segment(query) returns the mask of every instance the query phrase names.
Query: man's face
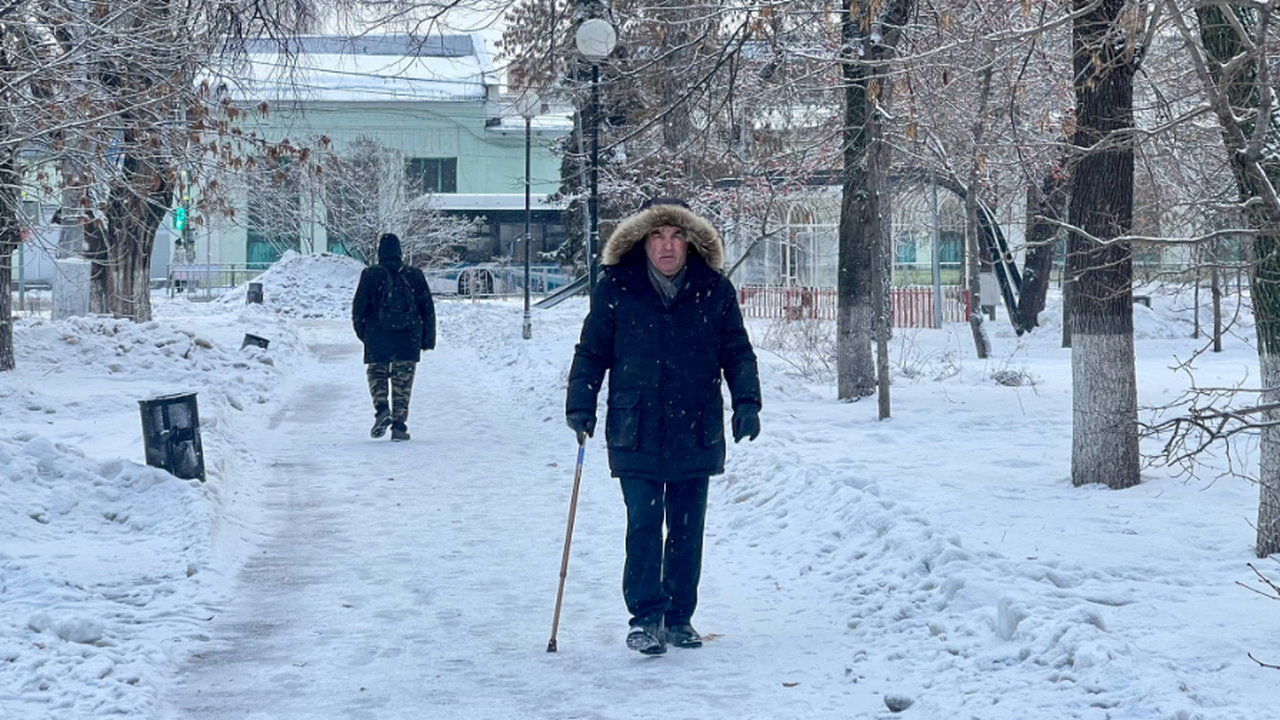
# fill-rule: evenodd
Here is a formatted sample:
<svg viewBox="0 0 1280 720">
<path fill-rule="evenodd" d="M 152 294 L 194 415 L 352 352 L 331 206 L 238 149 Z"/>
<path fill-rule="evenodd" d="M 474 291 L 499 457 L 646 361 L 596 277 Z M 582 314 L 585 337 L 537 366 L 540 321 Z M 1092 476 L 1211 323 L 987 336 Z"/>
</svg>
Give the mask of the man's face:
<svg viewBox="0 0 1280 720">
<path fill-rule="evenodd" d="M 687 248 L 688 244 L 683 229 L 677 226 L 663 225 L 651 231 L 645 239 L 645 252 L 651 264 L 667 277 L 675 276 L 684 266 L 687 258 Z"/>
</svg>

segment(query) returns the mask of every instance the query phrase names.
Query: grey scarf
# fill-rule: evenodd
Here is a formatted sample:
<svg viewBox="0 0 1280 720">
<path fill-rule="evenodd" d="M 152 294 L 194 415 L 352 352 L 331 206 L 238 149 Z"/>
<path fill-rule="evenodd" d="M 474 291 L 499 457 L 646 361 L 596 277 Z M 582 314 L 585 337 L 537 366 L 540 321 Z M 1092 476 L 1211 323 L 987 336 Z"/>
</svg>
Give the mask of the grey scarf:
<svg viewBox="0 0 1280 720">
<path fill-rule="evenodd" d="M 648 274 L 652 284 L 662 300 L 665 307 L 669 307 L 682 287 L 687 267 L 682 267 L 673 277 L 669 278 L 664 275 L 650 262 L 646 259 Z"/>
</svg>

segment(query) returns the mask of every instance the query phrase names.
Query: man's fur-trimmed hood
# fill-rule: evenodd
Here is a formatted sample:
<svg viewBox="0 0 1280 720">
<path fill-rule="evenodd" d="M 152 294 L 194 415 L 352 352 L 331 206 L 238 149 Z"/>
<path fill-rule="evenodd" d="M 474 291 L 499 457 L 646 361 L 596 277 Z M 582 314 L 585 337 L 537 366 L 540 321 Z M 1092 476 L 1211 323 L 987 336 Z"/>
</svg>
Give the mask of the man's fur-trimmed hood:
<svg viewBox="0 0 1280 720">
<path fill-rule="evenodd" d="M 681 205 L 669 204 L 653 204 L 624 220 L 612 233 L 601 251 L 601 264 L 607 266 L 619 264 L 625 256 L 638 245 L 642 245 L 649 233 L 653 230 L 664 225 L 676 226 L 683 229 L 691 250 L 696 252 L 713 270 L 722 271 L 725 260 L 723 242 L 715 229 L 708 221 Z"/>
</svg>

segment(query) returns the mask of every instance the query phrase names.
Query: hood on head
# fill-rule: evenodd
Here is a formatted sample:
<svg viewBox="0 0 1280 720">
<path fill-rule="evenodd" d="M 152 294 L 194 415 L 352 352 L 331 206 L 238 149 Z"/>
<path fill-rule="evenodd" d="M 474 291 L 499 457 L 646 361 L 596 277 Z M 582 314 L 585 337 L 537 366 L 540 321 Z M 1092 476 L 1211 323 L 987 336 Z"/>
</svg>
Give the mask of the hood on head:
<svg viewBox="0 0 1280 720">
<path fill-rule="evenodd" d="M 397 235 L 390 233 L 386 233 L 381 236 L 378 246 L 378 258 L 379 262 L 397 261 L 401 260 L 402 256 L 401 242 Z"/>
<path fill-rule="evenodd" d="M 622 221 L 608 238 L 600 254 L 602 265 L 617 265 L 638 244 L 642 244 L 651 231 L 663 225 L 677 226 L 683 229 L 691 251 L 696 252 L 713 269 L 719 271 L 723 269 L 725 259 L 722 240 L 710 222 L 694 213 L 683 202 L 673 198 L 655 198 L 645 203 L 638 212 Z"/>
</svg>

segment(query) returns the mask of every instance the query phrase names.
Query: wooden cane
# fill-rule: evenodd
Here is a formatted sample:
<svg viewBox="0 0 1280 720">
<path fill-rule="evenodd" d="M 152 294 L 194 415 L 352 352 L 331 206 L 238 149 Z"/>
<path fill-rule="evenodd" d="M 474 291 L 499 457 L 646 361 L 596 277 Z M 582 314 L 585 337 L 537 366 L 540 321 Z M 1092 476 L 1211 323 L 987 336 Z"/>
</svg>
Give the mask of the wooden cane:
<svg viewBox="0 0 1280 720">
<path fill-rule="evenodd" d="M 547 652 L 557 652 L 557 643 L 556 639 L 569 558 L 571 541 L 574 523 L 584 456 L 586 434 L 580 432 L 577 437 L 579 445 L 564 545 L 559 580 L 559 586 L 556 599 L 551 637 L 547 647 Z"/>
</svg>

